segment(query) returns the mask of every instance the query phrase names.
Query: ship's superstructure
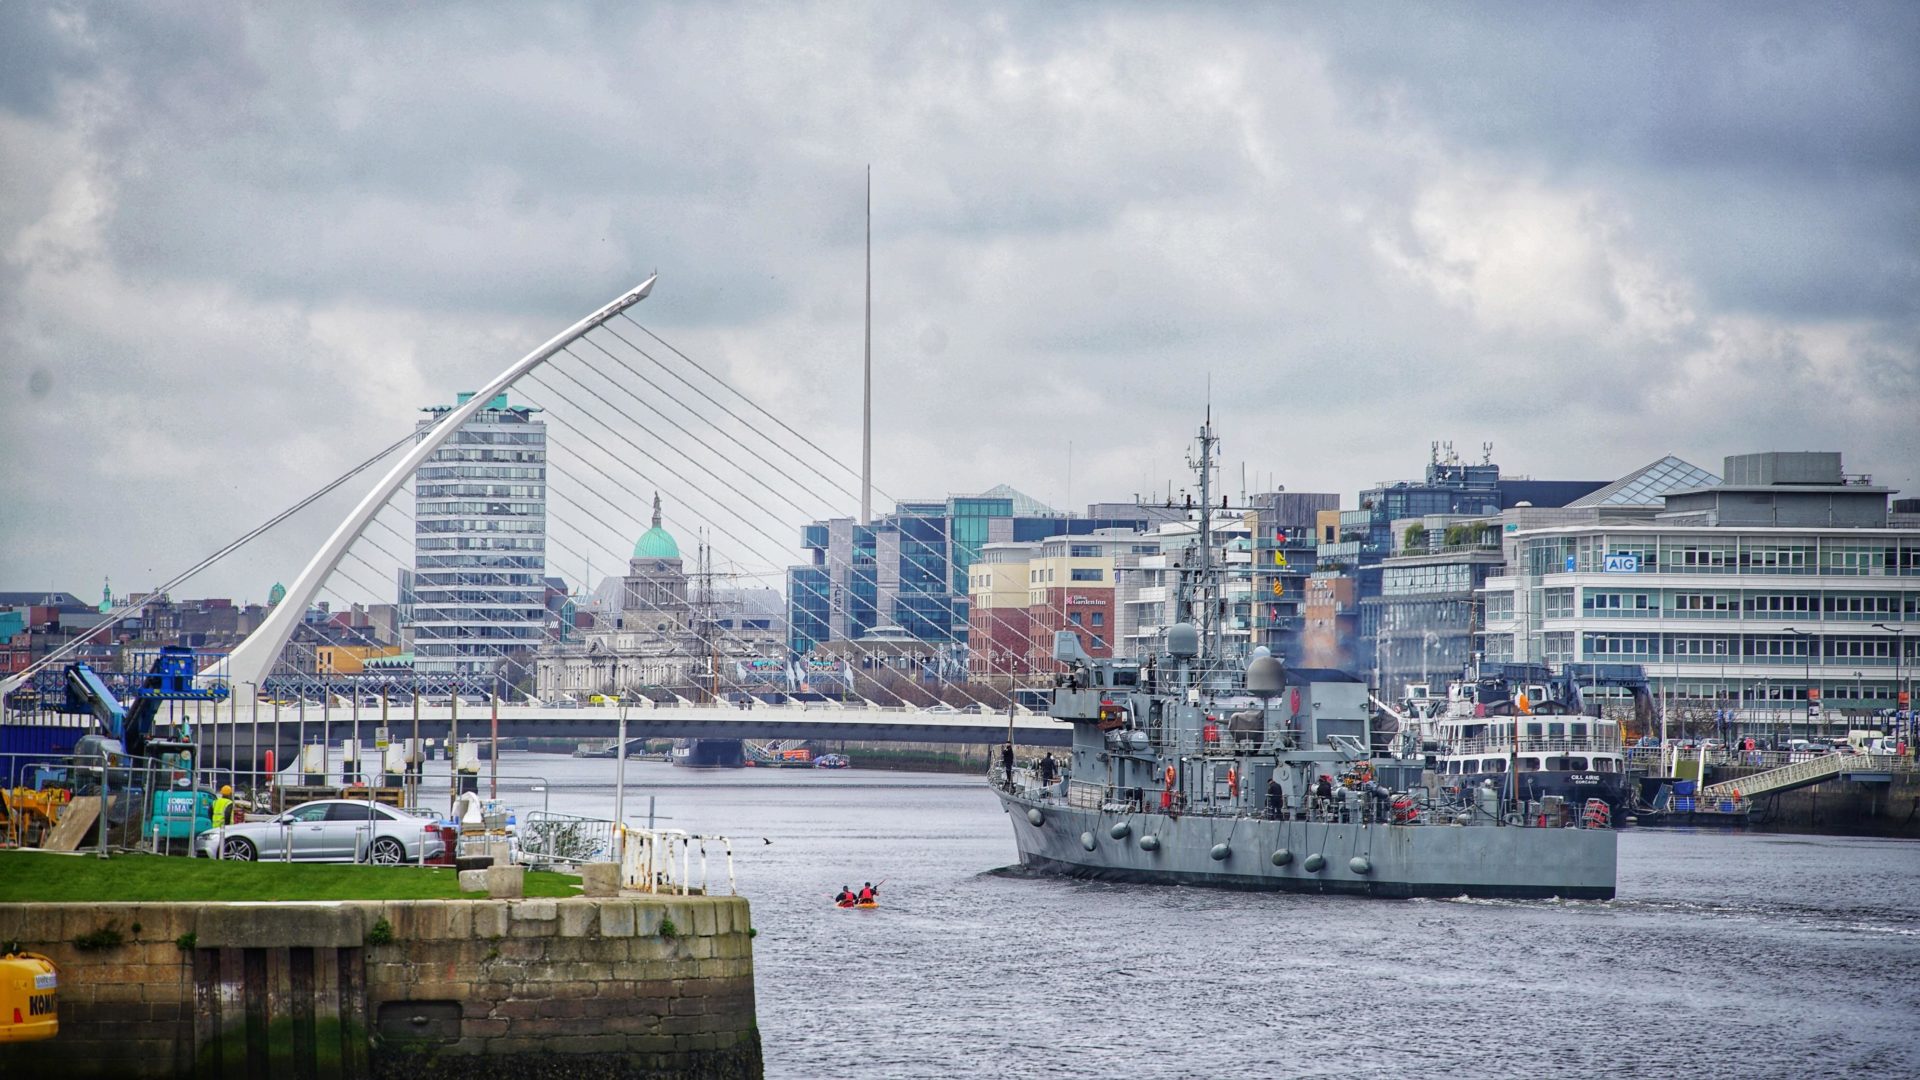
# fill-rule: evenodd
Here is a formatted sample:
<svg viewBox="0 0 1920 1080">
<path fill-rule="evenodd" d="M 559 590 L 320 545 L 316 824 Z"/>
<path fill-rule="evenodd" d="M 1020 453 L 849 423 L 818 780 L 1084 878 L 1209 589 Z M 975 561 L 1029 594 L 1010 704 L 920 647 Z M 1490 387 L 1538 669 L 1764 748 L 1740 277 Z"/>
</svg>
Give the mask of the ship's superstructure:
<svg viewBox="0 0 1920 1080">
<path fill-rule="evenodd" d="M 1159 651 L 1147 661 L 1089 658 L 1070 633 L 1055 636 L 1055 657 L 1069 666 L 1051 693 L 1050 715 L 1073 725 L 1073 743 L 1065 763 L 996 776 L 996 791 L 1010 813 L 1021 860 L 1030 867 L 1085 877 L 1372 895 L 1612 898 L 1615 888 L 1615 836 L 1606 802 L 1572 804 L 1553 794 L 1533 797 L 1490 779 L 1451 791 L 1428 766 L 1415 733 L 1374 715 L 1364 684 L 1341 672 L 1288 668 L 1263 649 L 1231 656 L 1221 646 L 1219 578 L 1209 534 L 1216 441 L 1209 424 L 1202 426 L 1194 459 L 1201 494 L 1197 542 L 1177 569 L 1183 620 L 1169 628 Z"/>
</svg>

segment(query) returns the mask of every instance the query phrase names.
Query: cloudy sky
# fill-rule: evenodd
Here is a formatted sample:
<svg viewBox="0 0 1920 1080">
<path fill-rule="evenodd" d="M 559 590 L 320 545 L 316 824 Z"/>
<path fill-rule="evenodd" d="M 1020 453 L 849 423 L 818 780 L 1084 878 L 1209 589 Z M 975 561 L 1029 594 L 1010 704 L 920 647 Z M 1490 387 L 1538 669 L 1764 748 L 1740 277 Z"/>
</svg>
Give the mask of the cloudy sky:
<svg viewBox="0 0 1920 1080">
<path fill-rule="evenodd" d="M 634 316 L 830 452 L 857 465 L 863 184 L 872 164 L 876 485 L 891 496 L 938 495 L 1010 483 L 1058 506 L 1166 487 L 1210 393 L 1230 475 L 1340 493 L 1419 473 L 1434 439 L 1532 476 L 1608 479 L 1671 451 L 1704 465 L 1752 449 L 1843 449 L 1849 468 L 1916 493 L 1920 456 L 1920 5 L 1754 3 L 1207 6 L 44 4 L 0 3 L 0 508 L 0 589 L 132 590 L 159 582 L 406 432 L 422 407 L 473 385 L 657 268 L 661 284 Z M 558 423 L 553 569 L 571 578 L 614 569 L 658 485 L 676 532 L 712 527 L 720 561 L 760 570 L 788 562 L 798 521 L 852 510 L 832 465 L 762 454 L 799 474 L 790 481 L 730 441 L 754 437 L 635 356 L 686 408 L 589 348 L 525 393 Z M 371 474 L 181 590 L 259 600 L 274 579 L 289 580 Z M 331 592 L 383 599 L 404 539 L 378 530 Z M 714 441 L 710 453 L 645 411 L 644 400 Z M 408 499 L 381 519 L 407 534 Z"/>
</svg>

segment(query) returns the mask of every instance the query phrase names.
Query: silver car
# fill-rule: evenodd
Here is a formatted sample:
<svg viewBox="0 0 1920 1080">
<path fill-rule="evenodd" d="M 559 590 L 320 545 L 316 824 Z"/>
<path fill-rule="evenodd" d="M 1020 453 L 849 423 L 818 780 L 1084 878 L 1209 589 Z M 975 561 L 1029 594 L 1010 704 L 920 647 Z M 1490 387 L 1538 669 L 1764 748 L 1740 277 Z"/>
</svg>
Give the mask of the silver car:
<svg viewBox="0 0 1920 1080">
<path fill-rule="evenodd" d="M 305 803 L 272 818 L 249 821 L 203 832 L 195 838 L 196 855 L 246 861 L 287 859 L 295 861 L 366 862 L 387 865 L 443 860 L 453 831 L 429 811 L 399 809 L 371 801 L 334 799 Z"/>
</svg>

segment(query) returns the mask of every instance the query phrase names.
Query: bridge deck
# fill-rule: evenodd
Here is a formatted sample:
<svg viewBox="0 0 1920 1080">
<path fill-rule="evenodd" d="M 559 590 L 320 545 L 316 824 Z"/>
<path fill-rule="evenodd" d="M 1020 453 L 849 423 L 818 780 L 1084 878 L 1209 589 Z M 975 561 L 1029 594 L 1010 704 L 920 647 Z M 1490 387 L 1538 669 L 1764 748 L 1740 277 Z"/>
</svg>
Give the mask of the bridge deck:
<svg viewBox="0 0 1920 1080">
<path fill-rule="evenodd" d="M 905 709 L 846 707 L 810 703 L 806 706 L 756 706 L 748 710 L 729 705 L 685 705 L 627 708 L 626 722 L 629 738 L 667 737 L 964 743 L 997 743 L 1009 737 L 1024 745 L 1064 746 L 1071 742 L 1071 725 L 1040 714 L 988 714 Z M 501 705 L 498 714 L 501 737 L 613 738 L 618 732 L 622 709 L 608 706 L 557 709 L 543 706 Z M 303 725 L 309 739 L 318 738 L 324 728 L 337 740 L 357 722 L 368 740 L 374 727 L 386 725 L 395 737 L 411 736 L 416 717 L 410 700 L 389 702 L 384 721 L 379 706 L 308 708 L 278 707 L 277 714 L 281 742 Z M 245 706 L 181 703 L 156 718 L 161 725 L 184 719 L 205 730 L 251 729 L 257 721 L 263 728 L 274 724 L 277 710 L 264 704 L 257 711 Z M 445 738 L 456 720 L 453 706 L 422 706 L 417 714 L 422 737 Z M 456 712 L 461 733 L 470 737 L 491 728 L 493 712 L 486 706 L 461 705 Z"/>
</svg>

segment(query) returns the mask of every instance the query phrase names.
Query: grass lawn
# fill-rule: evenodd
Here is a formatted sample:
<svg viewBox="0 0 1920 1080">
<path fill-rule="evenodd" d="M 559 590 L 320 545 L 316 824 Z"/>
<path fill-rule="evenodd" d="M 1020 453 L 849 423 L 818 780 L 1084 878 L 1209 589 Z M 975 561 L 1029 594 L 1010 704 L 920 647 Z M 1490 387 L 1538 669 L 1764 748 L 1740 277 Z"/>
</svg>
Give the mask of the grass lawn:
<svg viewBox="0 0 1920 1080">
<path fill-rule="evenodd" d="M 484 898 L 484 893 L 461 893 L 455 869 L 324 864 L 255 863 L 134 854 L 116 855 L 104 861 L 89 853 L 75 855 L 18 850 L 0 851 L 0 902 L 276 901 L 281 900 L 386 900 Z M 567 897 L 581 894 L 579 879 L 564 873 L 528 872 L 524 883 L 528 897 Z"/>
</svg>

